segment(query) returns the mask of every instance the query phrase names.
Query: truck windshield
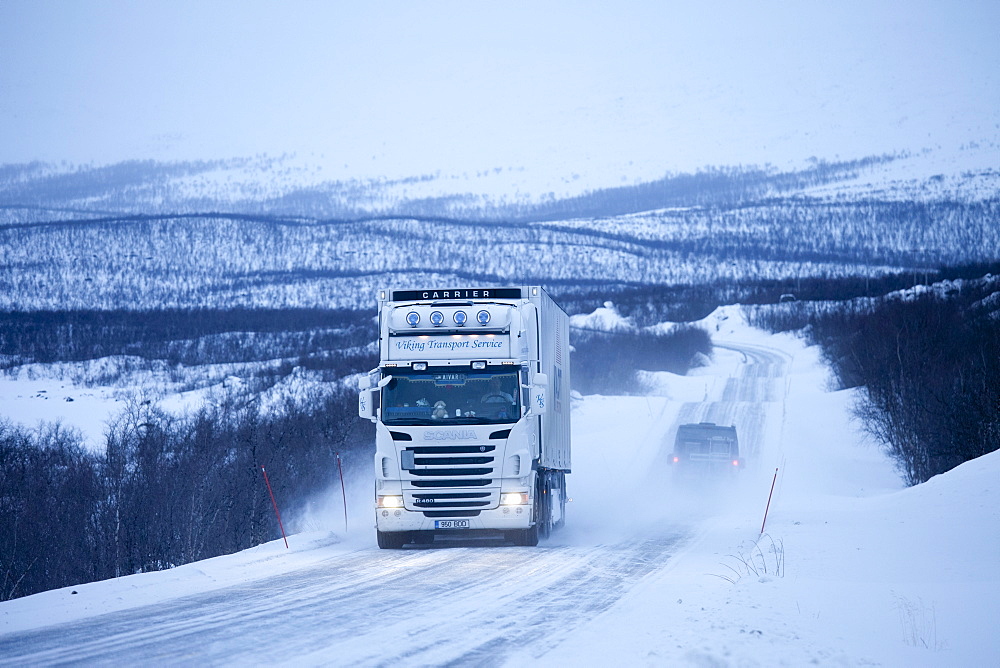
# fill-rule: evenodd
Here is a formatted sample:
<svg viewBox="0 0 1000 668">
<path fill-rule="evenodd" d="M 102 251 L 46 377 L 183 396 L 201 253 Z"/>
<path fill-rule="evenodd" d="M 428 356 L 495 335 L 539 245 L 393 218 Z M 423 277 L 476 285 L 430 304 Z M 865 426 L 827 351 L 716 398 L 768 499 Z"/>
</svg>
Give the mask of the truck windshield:
<svg viewBox="0 0 1000 668">
<path fill-rule="evenodd" d="M 457 370 L 453 368 L 433 368 L 419 372 L 406 369 L 392 369 L 392 378 L 381 391 L 382 421 L 387 425 L 496 424 L 517 422 L 521 414 L 521 403 L 517 370 L 490 368 L 481 371 Z"/>
</svg>

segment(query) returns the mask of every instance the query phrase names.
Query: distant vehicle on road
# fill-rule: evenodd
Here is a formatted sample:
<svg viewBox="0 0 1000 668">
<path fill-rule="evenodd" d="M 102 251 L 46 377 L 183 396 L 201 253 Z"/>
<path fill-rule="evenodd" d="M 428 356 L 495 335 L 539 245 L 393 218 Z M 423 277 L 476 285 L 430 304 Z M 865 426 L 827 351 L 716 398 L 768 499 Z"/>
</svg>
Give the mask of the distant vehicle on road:
<svg viewBox="0 0 1000 668">
<path fill-rule="evenodd" d="M 744 467 L 744 461 L 740 456 L 737 432 L 735 426 L 724 426 L 709 422 L 682 424 L 678 429 L 673 451 L 670 461 L 677 474 L 719 474 L 729 471 L 738 471 Z"/>
</svg>

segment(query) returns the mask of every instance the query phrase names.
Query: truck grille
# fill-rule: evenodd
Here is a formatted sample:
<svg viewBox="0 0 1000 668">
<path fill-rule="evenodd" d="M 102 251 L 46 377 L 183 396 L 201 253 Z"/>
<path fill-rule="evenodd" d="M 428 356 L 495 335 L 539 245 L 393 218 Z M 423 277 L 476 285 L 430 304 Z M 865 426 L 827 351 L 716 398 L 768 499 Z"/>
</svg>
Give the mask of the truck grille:
<svg viewBox="0 0 1000 668">
<path fill-rule="evenodd" d="M 479 479 L 477 480 L 444 480 L 422 481 L 411 481 L 411 485 L 417 488 L 452 487 L 475 486 L 486 486 L 493 483 L 493 479 Z"/>
<path fill-rule="evenodd" d="M 407 481 L 411 490 L 406 492 L 406 507 L 432 513 L 436 516 L 446 516 L 461 512 L 466 513 L 472 510 L 496 507 L 499 502 L 499 489 L 488 490 L 483 488 L 493 485 L 499 474 L 494 445 L 466 444 L 468 445 L 414 446 L 403 450 L 403 462 L 412 461 L 412 465 L 404 464 Z"/>
<path fill-rule="evenodd" d="M 419 508 L 437 509 L 446 506 L 454 508 L 467 508 L 484 507 L 490 504 L 489 497 L 492 495 L 488 492 L 471 493 L 416 494 L 413 495 L 414 505 Z"/>
<path fill-rule="evenodd" d="M 478 465 L 489 464 L 493 462 L 494 457 L 440 457 L 436 458 L 415 458 L 415 464 L 418 466 L 441 466 L 446 465 L 450 466 L 465 465 Z"/>
</svg>

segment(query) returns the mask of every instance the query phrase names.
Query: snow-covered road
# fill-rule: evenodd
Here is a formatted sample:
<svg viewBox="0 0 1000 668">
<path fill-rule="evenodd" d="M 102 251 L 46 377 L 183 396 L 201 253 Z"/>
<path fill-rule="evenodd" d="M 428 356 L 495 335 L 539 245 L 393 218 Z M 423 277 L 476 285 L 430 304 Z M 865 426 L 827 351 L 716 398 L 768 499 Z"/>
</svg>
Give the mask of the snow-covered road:
<svg viewBox="0 0 1000 668">
<path fill-rule="evenodd" d="M 24 664 L 207 661 L 213 663 L 268 663 L 294 660 L 344 665 L 478 664 L 499 662 L 512 652 L 534 647 L 539 652 L 563 638 L 578 625 L 604 610 L 651 571 L 665 565 L 679 536 L 670 530 L 612 545 L 486 549 L 472 546 L 382 552 L 374 548 L 337 555 L 304 569 L 235 586 L 1 638 L 3 660 Z"/>
</svg>

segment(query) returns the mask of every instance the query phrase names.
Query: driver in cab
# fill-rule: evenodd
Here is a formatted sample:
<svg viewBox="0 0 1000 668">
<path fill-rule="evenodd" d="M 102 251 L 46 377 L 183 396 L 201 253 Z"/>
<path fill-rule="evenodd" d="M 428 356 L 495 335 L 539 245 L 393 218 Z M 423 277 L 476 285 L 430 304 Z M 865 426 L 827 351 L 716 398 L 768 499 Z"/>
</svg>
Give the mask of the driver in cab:
<svg viewBox="0 0 1000 668">
<path fill-rule="evenodd" d="M 494 413 L 498 418 L 505 419 L 511 416 L 509 413 L 515 402 L 513 396 L 503 390 L 503 383 L 499 377 L 494 377 L 490 379 L 490 388 L 480 401 L 486 411 Z"/>
<path fill-rule="evenodd" d="M 492 407 L 504 409 L 509 406 L 515 403 L 513 396 L 507 392 L 503 391 L 501 379 L 498 377 L 493 377 L 489 383 L 489 390 L 481 399 L 481 403 Z"/>
</svg>

